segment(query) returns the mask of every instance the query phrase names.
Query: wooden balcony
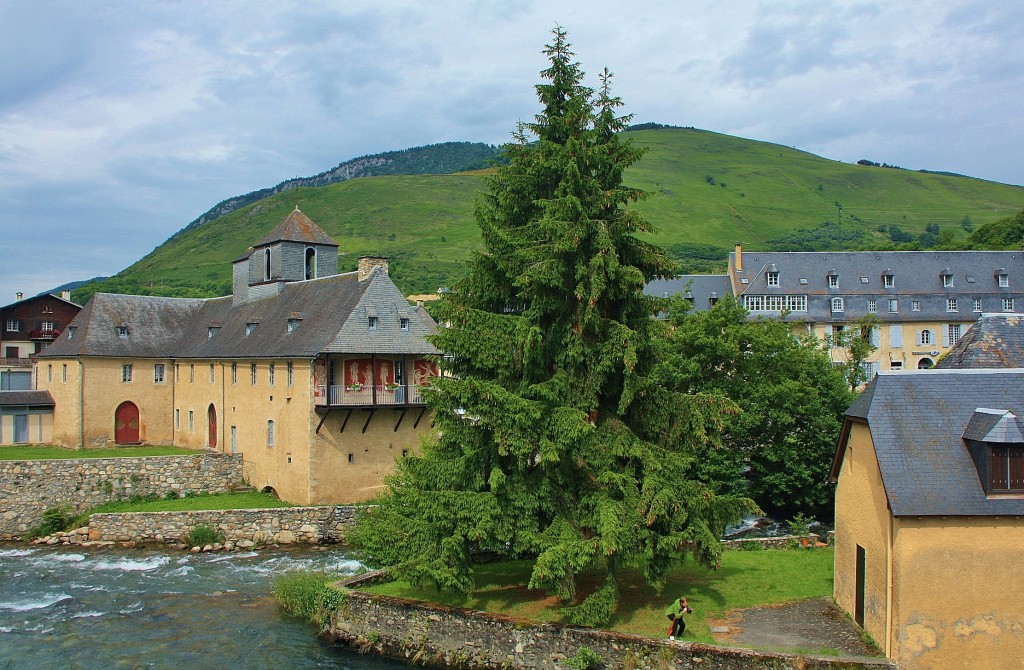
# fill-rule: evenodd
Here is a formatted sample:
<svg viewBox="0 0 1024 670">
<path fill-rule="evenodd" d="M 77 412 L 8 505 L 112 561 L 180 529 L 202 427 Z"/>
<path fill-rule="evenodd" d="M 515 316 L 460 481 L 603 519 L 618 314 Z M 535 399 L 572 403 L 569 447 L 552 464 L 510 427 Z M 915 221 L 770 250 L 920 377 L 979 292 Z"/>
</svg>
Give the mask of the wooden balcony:
<svg viewBox="0 0 1024 670">
<path fill-rule="evenodd" d="M 390 384 L 374 386 L 354 385 L 350 386 L 338 385 L 318 385 L 315 399 L 317 412 L 322 415 L 320 422 L 316 429 L 317 434 L 333 410 L 339 410 L 345 413 L 339 430 L 344 432 L 355 410 L 361 410 L 366 413 L 362 428 L 364 434 L 378 409 L 391 409 L 400 410 L 394 428 L 396 433 L 410 408 L 419 412 L 414 412 L 413 428 L 417 428 L 426 411 L 426 406 L 421 395 L 421 387 L 413 384 L 397 385 Z"/>
</svg>

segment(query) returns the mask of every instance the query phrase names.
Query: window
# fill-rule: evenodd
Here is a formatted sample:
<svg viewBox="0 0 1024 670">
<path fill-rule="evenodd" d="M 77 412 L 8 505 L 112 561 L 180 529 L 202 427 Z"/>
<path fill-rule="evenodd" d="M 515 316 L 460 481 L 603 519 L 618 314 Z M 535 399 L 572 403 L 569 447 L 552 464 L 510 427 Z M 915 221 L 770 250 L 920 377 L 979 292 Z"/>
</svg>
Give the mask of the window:
<svg viewBox="0 0 1024 670">
<path fill-rule="evenodd" d="M 888 299 L 888 313 L 898 313 L 898 299 Z"/>
<path fill-rule="evenodd" d="M 1014 311 L 1014 298 L 1002 298 L 1002 310 L 1006 312 L 1010 312 Z"/>
<path fill-rule="evenodd" d="M 257 366 L 255 363 L 251 365 L 251 385 L 255 386 L 257 383 Z"/>
<path fill-rule="evenodd" d="M 43 321 L 41 325 L 41 329 L 43 332 L 50 333 L 55 330 L 55 326 L 54 322 L 50 321 Z"/>
<path fill-rule="evenodd" d="M 66 384 L 67 382 L 67 364 L 62 364 L 62 383 Z"/>
<path fill-rule="evenodd" d="M 287 386 L 290 387 L 293 385 L 293 363 L 288 361 L 287 366 Z"/>
<path fill-rule="evenodd" d="M 779 286 L 779 273 L 770 271 L 766 273 L 766 282 L 767 286 L 772 286 L 776 287 Z"/>
<path fill-rule="evenodd" d="M 47 380 L 48 382 L 52 382 L 52 364 L 47 365 Z"/>
<path fill-rule="evenodd" d="M 973 312 L 982 312 L 982 300 L 978 298 L 974 298 L 972 302 L 972 308 Z"/>
<path fill-rule="evenodd" d="M 123 384 L 124 383 L 130 383 L 132 380 L 132 364 L 123 364 L 121 374 Z"/>
<path fill-rule="evenodd" d="M 844 312 L 843 298 L 839 297 L 831 298 L 831 312 Z"/>
<path fill-rule="evenodd" d="M 237 375 L 238 367 L 237 363 L 232 362 L 231 367 L 231 378 L 232 384 L 237 384 Z"/>
<path fill-rule="evenodd" d="M 16 332 L 20 331 L 20 321 L 12 319 L 7 320 L 6 329 L 9 332 Z"/>
<path fill-rule="evenodd" d="M 948 324 L 947 328 L 948 338 L 949 341 L 948 346 L 955 346 L 959 340 L 961 332 L 961 328 L 960 324 Z"/>
<path fill-rule="evenodd" d="M 893 370 L 902 370 L 903 368 L 903 362 L 901 361 L 890 361 L 890 369 Z"/>
<path fill-rule="evenodd" d="M 165 364 L 154 364 L 154 383 L 163 383 L 165 380 Z"/>
<path fill-rule="evenodd" d="M 408 318 L 400 318 L 400 330 L 403 331 L 408 331 L 409 329 L 409 323 L 410 323 Z"/>
<path fill-rule="evenodd" d="M 933 344 L 933 334 L 931 330 L 925 329 L 919 332 L 919 344 L 924 345 L 929 345 Z"/>
<path fill-rule="evenodd" d="M 245 331 L 245 335 L 248 336 L 252 334 L 255 331 L 257 324 L 253 322 L 246 324 Z"/>
<path fill-rule="evenodd" d="M 943 287 L 949 288 L 954 286 L 953 281 L 953 277 L 950 273 L 941 275 Z"/>
<path fill-rule="evenodd" d="M 955 298 L 948 298 L 947 301 L 947 312 L 958 312 L 958 300 Z"/>
<path fill-rule="evenodd" d="M 194 426 L 194 414 L 193 410 L 188 410 L 188 428 L 189 432 L 193 432 Z"/>
<path fill-rule="evenodd" d="M 368 316 L 368 329 L 374 332 L 377 328 L 378 322 L 378 316 Z"/>
<path fill-rule="evenodd" d="M 195 377 L 195 366 L 194 364 L 190 364 L 190 383 L 194 383 Z"/>
<path fill-rule="evenodd" d="M 839 279 L 838 275 L 828 275 L 828 288 L 839 288 Z"/>
<path fill-rule="evenodd" d="M 219 327 L 211 326 L 209 327 L 208 328 L 208 339 L 212 339 L 214 336 L 219 331 Z"/>
<path fill-rule="evenodd" d="M 274 387 L 275 383 L 275 365 L 272 361 L 268 366 L 269 385 Z"/>
<path fill-rule="evenodd" d="M 176 408 L 174 411 L 175 415 L 175 428 L 180 428 L 180 409 Z"/>
<path fill-rule="evenodd" d="M 67 330 L 68 338 L 69 339 L 73 339 L 75 334 L 76 328 L 78 327 L 72 326 L 68 326 Z"/>
<path fill-rule="evenodd" d="M 215 364 L 211 363 L 209 366 L 209 376 L 210 382 L 211 384 L 215 383 Z"/>
<path fill-rule="evenodd" d="M 997 274 L 997 282 L 999 287 L 1009 287 L 1008 274 Z"/>
<path fill-rule="evenodd" d="M 894 288 L 895 284 L 894 279 L 894 275 L 889 274 L 885 274 L 882 276 L 883 282 L 883 287 L 888 288 Z"/>
<path fill-rule="evenodd" d="M 876 302 L 874 299 L 868 299 L 867 302 L 867 312 L 873 313 L 877 311 Z"/>
<path fill-rule="evenodd" d="M 293 332 L 299 325 L 301 321 L 298 319 L 291 318 L 287 320 L 287 328 L 286 332 L 289 334 Z"/>
<path fill-rule="evenodd" d="M 911 303 L 911 311 L 916 312 L 922 311 L 921 310 L 921 305 L 920 300 L 912 300 Z"/>
<path fill-rule="evenodd" d="M 117 334 L 119 338 L 124 339 L 128 338 L 129 331 L 127 326 L 117 326 Z"/>
<path fill-rule="evenodd" d="M 350 464 L 354 463 L 354 454 L 352 453 L 348 453 L 347 457 L 348 461 Z"/>
<path fill-rule="evenodd" d="M 869 278 L 861 275 L 860 279 L 860 283 L 865 285 L 869 283 Z"/>
<path fill-rule="evenodd" d="M 784 311 L 803 312 L 807 311 L 807 295 L 776 295 L 764 296 L 753 295 L 743 297 L 744 308 L 753 312 L 772 311 L 779 312 Z M 718 298 L 713 294 L 715 302 Z"/>
<path fill-rule="evenodd" d="M 264 280 L 268 282 L 271 278 L 271 248 L 266 248 L 264 254 Z"/>
<path fill-rule="evenodd" d="M 275 446 L 275 426 L 273 420 L 268 420 L 267 425 L 267 445 L 269 449 Z"/>
<path fill-rule="evenodd" d="M 305 251 L 305 271 L 304 275 L 306 280 L 316 279 L 316 249 L 312 247 L 307 247 Z"/>
<path fill-rule="evenodd" d="M 989 490 L 995 492 L 1024 491 L 1024 447 L 991 447 L 989 475 Z"/>
</svg>

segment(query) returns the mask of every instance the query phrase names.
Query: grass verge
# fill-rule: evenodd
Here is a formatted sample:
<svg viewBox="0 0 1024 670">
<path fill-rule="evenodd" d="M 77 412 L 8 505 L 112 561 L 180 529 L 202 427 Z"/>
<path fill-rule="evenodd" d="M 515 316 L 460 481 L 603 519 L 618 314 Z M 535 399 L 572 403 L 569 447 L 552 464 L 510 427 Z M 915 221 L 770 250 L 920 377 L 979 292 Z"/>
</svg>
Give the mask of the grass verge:
<svg viewBox="0 0 1024 670">
<path fill-rule="evenodd" d="M 317 572 L 306 573 L 300 572 L 283 574 L 276 579 L 274 589 L 274 597 L 279 606 L 286 612 L 316 626 L 319 632 L 325 632 L 329 625 L 331 613 L 337 611 L 344 601 L 345 595 L 331 585 L 338 580 L 338 576 Z"/>
<path fill-rule="evenodd" d="M 83 449 L 69 449 L 45 445 L 0 446 L 0 460 L 47 460 L 101 458 L 135 457 L 181 455 L 191 455 L 205 453 L 200 451 L 169 446 L 149 446 Z"/>
<path fill-rule="evenodd" d="M 833 576 L 833 549 L 821 548 L 751 552 L 724 552 L 720 570 L 709 571 L 687 560 L 671 572 L 661 590 L 645 585 L 641 572 L 629 573 L 620 585 L 620 600 L 618 608 L 607 629 L 655 637 L 667 635 L 668 623 L 663 611 L 674 598 L 685 594 L 695 612 L 687 617 L 686 641 L 714 643 L 707 620 L 719 617 L 734 609 L 769 605 L 815 597 L 831 597 Z M 474 572 L 477 588 L 469 594 L 440 592 L 432 588 L 417 588 L 401 581 L 366 586 L 370 592 L 428 601 L 539 620 L 563 622 L 559 598 L 525 588 L 532 565 L 532 561 L 510 561 L 476 566 Z M 600 582 L 596 578 L 592 584 L 581 584 L 581 592 L 588 592 Z"/>
<path fill-rule="evenodd" d="M 274 508 L 293 507 L 288 503 L 280 500 L 272 494 L 257 492 L 237 493 L 203 494 L 171 499 L 142 496 L 124 500 L 107 502 L 92 508 L 76 517 L 65 526 L 69 529 L 87 525 L 91 514 L 104 513 L 152 512 Z"/>
</svg>

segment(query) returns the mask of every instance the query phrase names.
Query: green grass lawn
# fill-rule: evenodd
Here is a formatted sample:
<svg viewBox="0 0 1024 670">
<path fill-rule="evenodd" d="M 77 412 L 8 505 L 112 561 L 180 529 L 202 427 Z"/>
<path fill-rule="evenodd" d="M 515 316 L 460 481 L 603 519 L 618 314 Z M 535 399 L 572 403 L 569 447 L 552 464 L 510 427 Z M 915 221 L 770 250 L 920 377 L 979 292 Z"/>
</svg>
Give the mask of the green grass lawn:
<svg viewBox="0 0 1024 670">
<path fill-rule="evenodd" d="M 204 453 L 199 451 L 169 446 L 149 446 L 83 449 L 69 449 L 45 445 L 0 446 L 0 460 L 73 459 L 154 456 L 187 455 Z"/>
<path fill-rule="evenodd" d="M 69 527 L 79 527 L 88 523 L 88 519 L 91 514 L 106 513 L 184 511 L 274 508 L 292 507 L 292 504 L 280 500 L 272 494 L 257 492 L 200 495 L 171 499 L 113 501 L 101 504 L 76 517 Z"/>
<path fill-rule="evenodd" d="M 686 640 L 713 643 L 707 619 L 719 617 L 734 609 L 775 604 L 815 597 L 831 597 L 833 578 L 833 550 L 829 548 L 808 549 L 724 552 L 720 570 L 708 571 L 688 560 L 673 571 L 660 591 L 646 585 L 638 571 L 620 585 L 621 598 L 618 610 L 608 627 L 613 630 L 653 637 L 665 637 L 669 622 L 663 613 L 673 598 L 686 595 L 695 613 L 688 616 Z M 467 595 L 439 592 L 431 588 L 415 588 L 401 581 L 368 586 L 367 591 L 505 614 L 516 617 L 562 622 L 559 599 L 521 586 L 529 581 L 530 561 L 513 561 L 481 565 L 475 568 L 476 590 Z"/>
</svg>

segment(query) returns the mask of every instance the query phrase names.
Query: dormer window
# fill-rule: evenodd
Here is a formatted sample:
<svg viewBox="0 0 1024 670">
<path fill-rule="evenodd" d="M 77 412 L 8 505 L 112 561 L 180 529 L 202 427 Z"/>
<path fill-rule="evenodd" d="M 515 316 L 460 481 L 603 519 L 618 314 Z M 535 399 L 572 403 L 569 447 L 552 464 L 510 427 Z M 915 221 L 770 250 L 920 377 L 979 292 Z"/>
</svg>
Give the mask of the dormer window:
<svg viewBox="0 0 1024 670">
<path fill-rule="evenodd" d="M 208 328 L 208 339 L 211 339 L 216 335 L 220 328 L 216 326 L 211 326 L 209 327 Z"/>
<path fill-rule="evenodd" d="M 719 298 L 717 292 L 711 292 L 709 296 L 709 306 L 712 307 L 718 302 Z"/>
<path fill-rule="evenodd" d="M 293 332 L 297 329 L 302 320 L 295 318 L 289 318 L 287 321 L 287 333 L 289 334 Z"/>
<path fill-rule="evenodd" d="M 251 335 L 255 331 L 258 324 L 254 322 L 249 322 L 251 323 L 246 323 L 245 330 L 245 335 L 247 336 Z"/>
<path fill-rule="evenodd" d="M 127 339 L 129 335 L 129 330 L 127 326 L 117 326 L 117 334 L 119 338 L 123 339 Z"/>
<path fill-rule="evenodd" d="M 977 469 L 980 480 L 987 494 L 1014 493 L 1024 492 L 1024 427 L 1013 413 L 1005 410 L 978 408 L 974 412 L 962 436 Z"/>
<path fill-rule="evenodd" d="M 829 288 L 839 288 L 839 274 L 834 270 L 830 270 L 827 275 L 827 283 Z"/>
<path fill-rule="evenodd" d="M 996 269 L 995 275 L 997 282 L 998 287 L 1004 288 L 1009 287 L 1009 282 L 1008 275 L 1003 268 Z"/>
<path fill-rule="evenodd" d="M 772 287 L 779 287 L 779 273 L 776 265 L 771 263 L 768 267 L 765 274 L 766 280 L 766 285 Z"/>
<path fill-rule="evenodd" d="M 946 288 L 950 288 L 954 286 L 953 279 L 953 275 L 951 271 L 947 268 L 940 271 L 940 277 L 942 282 L 942 286 Z"/>
<path fill-rule="evenodd" d="M 410 320 L 407 318 L 400 318 L 400 331 L 408 331 L 409 329 Z"/>
<path fill-rule="evenodd" d="M 368 330 L 374 331 L 377 330 L 378 324 L 378 316 L 368 316 Z"/>
<path fill-rule="evenodd" d="M 68 339 L 73 339 L 75 335 L 76 329 L 77 331 L 77 326 L 69 326 L 67 329 Z"/>
<path fill-rule="evenodd" d="M 894 288 L 895 284 L 894 275 L 891 270 L 887 270 L 883 272 L 882 276 L 883 288 Z"/>
</svg>

